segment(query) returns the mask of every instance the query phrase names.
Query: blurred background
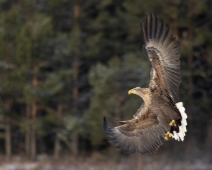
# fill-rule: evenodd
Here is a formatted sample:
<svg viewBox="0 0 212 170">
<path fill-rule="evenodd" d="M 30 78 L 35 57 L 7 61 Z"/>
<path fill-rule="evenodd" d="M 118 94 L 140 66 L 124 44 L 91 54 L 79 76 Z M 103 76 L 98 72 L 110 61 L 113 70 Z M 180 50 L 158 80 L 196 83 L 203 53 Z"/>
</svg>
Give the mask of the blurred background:
<svg viewBox="0 0 212 170">
<path fill-rule="evenodd" d="M 212 0 L 205 0 L 97 0 L 0 0 L 0 158 L 0 169 L 69 169 L 78 170 L 85 169 L 100 170 L 157 169 L 212 169 L 212 34 Z M 144 20 L 146 12 L 153 12 L 166 21 L 173 31 L 174 36 L 179 40 L 181 57 L 182 83 L 179 90 L 179 95 L 188 115 L 188 131 L 184 142 L 170 140 L 163 145 L 156 154 L 144 156 L 137 154 L 129 155 L 123 154 L 108 143 L 109 139 L 103 129 L 103 116 L 107 116 L 109 126 L 118 126 L 117 120 L 129 120 L 143 102 L 138 96 L 132 95 L 128 96 L 127 91 L 136 86 L 147 87 L 149 82 L 150 64 L 142 53 L 142 37 L 140 33 L 140 22 Z"/>
</svg>

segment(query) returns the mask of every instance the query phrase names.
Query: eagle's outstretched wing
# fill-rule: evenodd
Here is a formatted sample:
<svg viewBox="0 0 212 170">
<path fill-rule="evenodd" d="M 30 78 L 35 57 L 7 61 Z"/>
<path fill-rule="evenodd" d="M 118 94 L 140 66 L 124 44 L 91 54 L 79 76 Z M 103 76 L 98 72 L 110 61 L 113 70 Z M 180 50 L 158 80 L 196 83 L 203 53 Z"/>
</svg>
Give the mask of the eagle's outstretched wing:
<svg viewBox="0 0 212 170">
<path fill-rule="evenodd" d="M 181 82 L 180 67 L 180 59 L 179 48 L 178 44 L 176 40 L 173 36 L 171 31 L 165 24 L 163 20 L 161 22 L 157 16 L 151 13 L 146 16 L 145 24 L 141 24 L 141 28 L 143 33 L 144 40 L 143 51 L 145 55 L 150 61 L 152 66 L 150 83 L 149 85 L 151 90 L 157 90 L 161 92 L 165 95 L 170 96 L 173 102 L 176 103 L 178 102 L 178 88 Z"/>
<path fill-rule="evenodd" d="M 115 144 L 117 148 L 119 148 L 125 153 L 129 153 L 140 152 L 141 154 L 152 153 L 156 152 L 158 148 L 162 145 L 162 141 L 164 138 L 165 133 L 170 129 L 170 128 L 167 121 L 164 121 L 164 118 L 155 116 L 155 114 L 151 114 L 147 107 L 142 107 L 142 108 L 138 110 L 137 117 L 131 120 L 125 121 L 123 121 L 119 122 L 123 125 L 117 127 L 111 128 L 108 127 L 106 120 L 106 118 L 104 118 L 104 128 L 108 135 L 112 138 L 111 142 Z"/>
</svg>

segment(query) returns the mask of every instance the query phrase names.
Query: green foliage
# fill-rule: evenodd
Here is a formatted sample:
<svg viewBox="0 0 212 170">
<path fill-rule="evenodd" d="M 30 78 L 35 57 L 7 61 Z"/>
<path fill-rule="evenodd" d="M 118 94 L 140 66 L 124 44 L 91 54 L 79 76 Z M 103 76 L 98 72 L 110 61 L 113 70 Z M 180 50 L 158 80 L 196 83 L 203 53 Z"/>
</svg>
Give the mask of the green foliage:
<svg viewBox="0 0 212 170">
<path fill-rule="evenodd" d="M 64 93 L 65 88 L 67 84 L 70 84 L 70 81 L 69 80 L 72 75 L 72 69 L 68 69 L 64 70 L 62 69 L 57 72 L 51 73 L 50 73 L 47 78 L 43 86 L 43 88 L 47 90 L 48 92 L 49 90 L 49 94 L 53 95 L 57 95 L 63 93 Z"/>
<path fill-rule="evenodd" d="M 115 1 L 109 0 L 99 1 L 95 0 L 83 1 L 70 0 L 32 1 L 23 0 L 15 1 L 9 0 L 0 2 L 0 122 L 4 123 L 7 116 L 13 121 L 12 126 L 20 129 L 22 136 L 33 129 L 42 137 L 50 136 L 54 139 L 56 133 L 61 141 L 67 142 L 71 141 L 71 133 L 76 132 L 79 138 L 85 142 L 90 141 L 92 147 L 101 146 L 106 136 L 103 130 L 103 116 L 107 117 L 111 127 L 118 124 L 113 120 L 123 120 L 130 119 L 142 102 L 139 97 L 126 95 L 128 90 L 137 86 L 148 87 L 150 64 L 141 53 L 142 38 L 140 34 L 140 21 L 143 21 L 146 12 L 154 12 L 170 26 L 180 43 L 183 83 L 180 88 L 180 97 L 184 103 L 189 116 L 189 124 L 188 137 L 204 139 L 202 133 L 211 118 L 212 89 L 211 72 L 212 67 L 211 50 L 212 41 L 211 12 L 211 0 L 198 1 L 166 0 L 143 1 L 135 0 L 121 0 Z M 27 115 L 27 106 L 31 107 L 36 104 L 36 118 L 32 119 L 31 115 Z M 18 136 L 17 132 L 12 132 L 12 136 Z M 75 62 L 79 62 L 77 66 L 73 67 Z M 63 107 L 59 110 L 59 106 Z"/>
<path fill-rule="evenodd" d="M 17 44 L 16 49 L 16 57 L 18 64 L 29 66 L 33 66 L 40 63 L 39 59 L 45 59 L 46 48 L 48 47 L 48 43 L 50 36 L 51 38 L 52 30 L 51 20 L 48 16 L 41 14 L 36 14 L 33 19 L 30 20 L 25 23 L 18 34 L 17 33 L 16 44 Z"/>
</svg>

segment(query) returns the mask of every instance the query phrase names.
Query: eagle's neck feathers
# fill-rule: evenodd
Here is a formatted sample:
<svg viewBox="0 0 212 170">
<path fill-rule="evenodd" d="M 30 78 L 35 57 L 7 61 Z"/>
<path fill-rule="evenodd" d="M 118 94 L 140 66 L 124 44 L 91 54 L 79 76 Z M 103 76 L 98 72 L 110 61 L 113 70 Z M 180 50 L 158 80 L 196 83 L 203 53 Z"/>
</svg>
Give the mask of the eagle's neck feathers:
<svg viewBox="0 0 212 170">
<path fill-rule="evenodd" d="M 136 94 L 142 98 L 145 104 L 150 104 L 151 102 L 152 94 L 150 89 L 148 88 L 142 88 L 138 91 L 136 91 L 136 93 L 134 94 Z"/>
</svg>

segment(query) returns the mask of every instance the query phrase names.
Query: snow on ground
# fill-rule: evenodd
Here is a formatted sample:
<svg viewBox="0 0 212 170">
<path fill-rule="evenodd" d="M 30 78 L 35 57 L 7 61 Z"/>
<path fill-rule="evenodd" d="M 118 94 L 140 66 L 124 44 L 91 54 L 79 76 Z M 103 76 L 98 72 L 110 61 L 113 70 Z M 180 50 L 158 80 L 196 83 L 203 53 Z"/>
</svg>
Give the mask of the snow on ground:
<svg viewBox="0 0 212 170">
<path fill-rule="evenodd" d="M 120 155 L 115 155 L 108 157 L 97 153 L 90 156 L 77 158 L 65 157 L 58 160 L 54 160 L 54 159 L 46 155 L 42 155 L 38 156 L 34 162 L 25 160 L 19 157 L 13 158 L 10 162 L 4 161 L 4 157 L 0 158 L 0 170 L 142 170 L 201 170 L 212 170 L 212 158 L 211 153 L 203 155 L 206 157 L 202 157 L 192 156 L 195 158 L 188 157 L 186 158 L 179 155 L 167 155 L 157 154 L 142 156 L 139 154 L 127 155 L 129 156 L 123 155 L 120 158 Z"/>
<path fill-rule="evenodd" d="M 13 163 L 9 164 L 1 165 L 0 170 L 130 170 L 131 168 L 122 164 L 119 164 L 111 166 L 104 166 L 106 167 L 91 165 L 86 167 L 82 166 L 63 165 L 41 165 L 38 163 L 26 163 L 22 164 L 18 163 Z M 158 169 L 169 170 L 181 170 L 185 169 L 194 170 L 212 170 L 212 163 L 211 165 L 199 164 L 188 165 L 184 164 L 176 164 L 174 165 L 166 165 L 163 167 L 155 165 L 150 165 L 142 167 L 140 168 L 143 170 L 154 170 L 160 168 Z M 137 167 L 135 170 L 138 169 Z"/>
</svg>

